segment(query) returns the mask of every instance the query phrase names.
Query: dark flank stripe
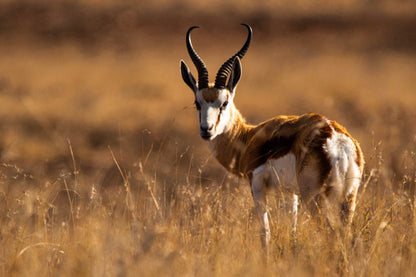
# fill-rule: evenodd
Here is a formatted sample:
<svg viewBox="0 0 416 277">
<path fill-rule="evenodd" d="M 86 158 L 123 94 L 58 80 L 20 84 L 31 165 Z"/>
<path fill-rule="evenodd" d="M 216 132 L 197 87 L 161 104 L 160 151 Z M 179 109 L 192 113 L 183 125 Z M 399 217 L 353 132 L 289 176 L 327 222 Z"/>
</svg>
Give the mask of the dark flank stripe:
<svg viewBox="0 0 416 277">
<path fill-rule="evenodd" d="M 241 164 L 243 165 L 242 171 L 248 174 L 259 166 L 265 163 L 270 159 L 277 159 L 284 156 L 290 152 L 294 154 L 301 166 L 305 159 L 313 154 L 315 159 L 319 159 L 324 167 L 321 174 L 325 175 L 328 170 L 327 158 L 324 154 L 322 146 L 328 136 L 330 137 L 331 128 L 328 125 L 327 121 L 323 116 L 316 114 L 308 114 L 301 116 L 284 116 L 276 117 L 257 126 L 250 130 L 250 138 L 247 142 L 247 149 L 242 158 Z"/>
<path fill-rule="evenodd" d="M 266 162 L 271 159 L 277 159 L 284 156 L 290 152 L 295 155 L 297 162 L 297 172 L 300 173 L 306 165 L 312 165 L 318 170 L 319 180 L 322 184 L 326 182 L 331 170 L 331 163 L 324 146 L 328 139 L 332 137 L 334 131 L 346 134 L 356 144 L 358 165 L 362 160 L 361 151 L 355 140 L 353 140 L 343 127 L 336 123 L 331 122 L 321 115 L 317 114 L 309 114 L 298 117 L 278 117 L 259 125 L 251 130 L 252 134 L 247 146 L 247 150 L 242 156 L 240 171 L 244 172 L 248 176 L 252 176 L 252 171 Z"/>
<path fill-rule="evenodd" d="M 291 150 L 296 137 L 294 136 L 272 136 L 261 143 L 256 146 L 258 147 L 253 147 L 248 149 L 249 153 L 247 153 L 247 157 L 250 157 L 247 162 L 245 171 L 251 171 L 265 163 L 270 159 L 277 159 L 289 153 Z"/>
<path fill-rule="evenodd" d="M 300 116 L 281 116 L 273 118 L 256 126 L 251 126 L 247 125 L 242 121 L 237 129 L 239 131 L 229 138 L 223 135 L 218 137 L 220 148 L 217 148 L 217 153 L 216 157 L 223 166 L 235 174 L 242 176 L 246 176 L 250 179 L 254 170 L 271 159 L 277 159 L 291 153 L 295 156 L 297 164 L 297 172 L 299 173 L 307 166 L 313 165 L 316 170 L 319 170 L 319 178 L 321 183 L 325 183 L 330 173 L 331 167 L 330 161 L 324 148 L 326 141 L 332 136 L 334 131 L 345 134 L 356 144 L 358 160 L 362 162 L 362 155 L 358 145 L 354 139 L 348 134 L 344 128 L 335 122 L 327 120 L 324 116 L 317 114 L 307 114 Z"/>
</svg>

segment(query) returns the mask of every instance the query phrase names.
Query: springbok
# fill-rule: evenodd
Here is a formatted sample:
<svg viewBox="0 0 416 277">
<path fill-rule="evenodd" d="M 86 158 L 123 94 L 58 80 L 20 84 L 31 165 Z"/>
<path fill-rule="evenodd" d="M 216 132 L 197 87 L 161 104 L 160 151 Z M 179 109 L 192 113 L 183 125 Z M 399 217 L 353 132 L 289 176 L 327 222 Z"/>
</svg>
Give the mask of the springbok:
<svg viewBox="0 0 416 277">
<path fill-rule="evenodd" d="M 263 246 L 268 250 L 270 238 L 270 230 L 266 204 L 266 188 L 277 185 L 293 193 L 293 230 L 296 230 L 298 203 L 298 195 L 314 215 L 319 210 L 328 215 L 335 211 L 342 216 L 335 221 L 349 226 L 354 214 L 357 191 L 361 182 L 364 162 L 362 152 L 356 140 L 349 135 L 346 129 L 336 122 L 316 113 L 311 113 L 299 116 L 289 116 L 283 115 L 275 117 L 257 125 L 248 125 L 233 103 L 237 84 L 240 79 L 242 70 L 240 61 L 248 50 L 252 36 L 252 30 L 249 25 L 243 24 L 248 30 L 248 37 L 243 47 L 220 67 L 214 84 L 209 84 L 207 68 L 192 46 L 190 34 L 197 26 L 189 28 L 186 35 L 186 43 L 189 54 L 198 71 L 198 83 L 194 78 L 184 61 L 181 59 L 181 72 L 183 80 L 193 90 L 199 119 L 199 135 L 207 141 L 213 155 L 229 172 L 247 178 L 251 184 L 252 194 L 261 225 L 261 238 Z"/>
</svg>

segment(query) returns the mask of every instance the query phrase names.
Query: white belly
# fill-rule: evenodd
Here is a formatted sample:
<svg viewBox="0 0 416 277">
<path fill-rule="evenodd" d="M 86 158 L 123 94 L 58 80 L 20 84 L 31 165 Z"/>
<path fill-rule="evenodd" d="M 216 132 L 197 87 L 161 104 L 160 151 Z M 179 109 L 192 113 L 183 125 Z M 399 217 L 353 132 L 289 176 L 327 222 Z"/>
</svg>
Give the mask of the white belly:
<svg viewBox="0 0 416 277">
<path fill-rule="evenodd" d="M 269 184 L 288 190 L 294 193 L 298 193 L 298 188 L 296 180 L 296 159 L 294 155 L 290 153 L 280 158 L 268 160 L 267 163 L 260 166 L 253 171 L 253 176 L 259 178 L 263 178 L 263 180 L 268 180 Z"/>
</svg>

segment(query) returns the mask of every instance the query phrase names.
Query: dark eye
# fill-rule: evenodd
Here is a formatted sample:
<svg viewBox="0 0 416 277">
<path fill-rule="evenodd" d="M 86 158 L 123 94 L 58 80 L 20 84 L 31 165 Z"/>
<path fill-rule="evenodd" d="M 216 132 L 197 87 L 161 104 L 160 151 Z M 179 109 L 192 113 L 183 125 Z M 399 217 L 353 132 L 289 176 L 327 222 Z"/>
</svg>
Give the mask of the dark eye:
<svg viewBox="0 0 416 277">
<path fill-rule="evenodd" d="M 200 110 L 201 108 L 200 104 L 196 101 L 194 102 L 196 103 L 194 103 L 197 110 Z"/>
<path fill-rule="evenodd" d="M 222 110 L 223 110 L 227 107 L 228 103 L 228 101 L 226 101 L 222 104 L 221 109 Z"/>
</svg>

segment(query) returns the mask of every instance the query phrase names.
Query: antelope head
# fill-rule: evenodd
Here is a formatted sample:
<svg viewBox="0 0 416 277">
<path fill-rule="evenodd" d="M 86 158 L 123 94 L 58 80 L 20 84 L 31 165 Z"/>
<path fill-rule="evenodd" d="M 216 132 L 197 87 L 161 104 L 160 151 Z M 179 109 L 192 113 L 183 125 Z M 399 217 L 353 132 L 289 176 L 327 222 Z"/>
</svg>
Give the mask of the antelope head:
<svg viewBox="0 0 416 277">
<path fill-rule="evenodd" d="M 198 83 L 183 60 L 181 60 L 181 72 L 183 80 L 192 90 L 195 96 L 195 104 L 199 117 L 199 132 L 201 137 L 206 140 L 212 140 L 218 135 L 229 130 L 232 125 L 234 106 L 233 101 L 236 87 L 241 77 L 241 65 L 240 61 L 248 50 L 251 41 L 252 33 L 251 27 L 247 24 L 243 24 L 248 30 L 248 36 L 246 41 L 242 48 L 221 66 L 216 76 L 214 84 L 209 84 L 207 68 L 192 46 L 190 35 L 192 30 L 199 27 L 195 26 L 190 28 L 186 35 L 186 43 L 189 54 L 198 72 Z"/>
</svg>

